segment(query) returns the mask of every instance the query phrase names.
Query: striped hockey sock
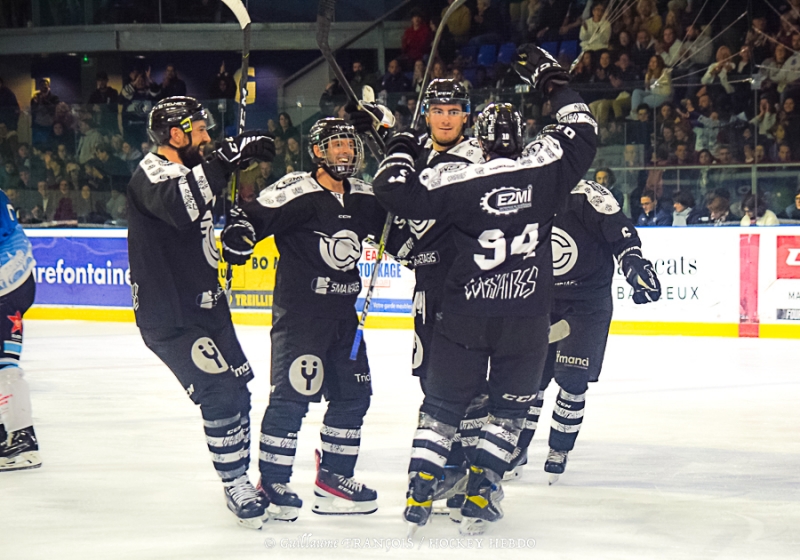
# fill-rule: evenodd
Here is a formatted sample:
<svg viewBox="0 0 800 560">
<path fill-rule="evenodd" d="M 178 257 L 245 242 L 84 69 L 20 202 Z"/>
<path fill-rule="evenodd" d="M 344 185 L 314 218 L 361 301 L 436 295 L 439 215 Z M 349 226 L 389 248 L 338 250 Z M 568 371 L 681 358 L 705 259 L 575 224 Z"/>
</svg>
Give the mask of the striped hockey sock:
<svg viewBox="0 0 800 560">
<path fill-rule="evenodd" d="M 568 392 L 561 388 L 553 411 L 549 441 L 550 448 L 561 451 L 569 451 L 573 448 L 583 421 L 586 393 L 574 394 Z"/>
<path fill-rule="evenodd" d="M 323 424 L 320 431 L 322 452 L 321 465 L 333 472 L 348 478 L 353 477 L 355 465 L 357 460 L 360 447 L 361 431 L 360 427 L 356 428 L 343 428 L 330 426 Z"/>
<path fill-rule="evenodd" d="M 224 483 L 230 482 L 237 478 L 246 474 L 248 465 L 245 456 L 243 445 L 243 436 L 240 413 L 234 416 L 221 419 L 203 419 L 204 429 L 208 446 L 215 469 Z"/>
</svg>

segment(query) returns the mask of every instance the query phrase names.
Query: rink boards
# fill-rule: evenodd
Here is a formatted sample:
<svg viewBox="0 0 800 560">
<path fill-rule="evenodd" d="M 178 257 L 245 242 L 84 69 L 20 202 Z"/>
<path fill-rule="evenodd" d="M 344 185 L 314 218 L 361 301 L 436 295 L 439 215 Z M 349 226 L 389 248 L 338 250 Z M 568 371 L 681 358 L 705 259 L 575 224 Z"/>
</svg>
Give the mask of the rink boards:
<svg viewBox="0 0 800 560">
<path fill-rule="evenodd" d="M 639 228 L 645 256 L 653 262 L 664 290 L 660 302 L 636 306 L 631 299 L 632 292 L 617 266 L 612 288 L 615 309 L 612 334 L 635 334 L 786 338 L 800 338 L 800 226 L 785 226 L 766 228 L 715 227 L 699 228 Z M 25 230 L 33 244 L 36 261 L 37 299 L 26 319 L 77 319 L 107 321 L 133 321 L 125 230 Z M 237 324 L 269 325 L 278 252 L 271 238 L 259 244 L 250 264 L 235 268 L 231 307 Z M 391 260 L 381 264 L 368 328 L 411 328 L 413 273 Z M 375 249 L 366 249 L 357 267 L 366 286 L 375 263 Z M 556 260 L 564 267 L 577 257 L 576 246 L 558 246 Z"/>
</svg>

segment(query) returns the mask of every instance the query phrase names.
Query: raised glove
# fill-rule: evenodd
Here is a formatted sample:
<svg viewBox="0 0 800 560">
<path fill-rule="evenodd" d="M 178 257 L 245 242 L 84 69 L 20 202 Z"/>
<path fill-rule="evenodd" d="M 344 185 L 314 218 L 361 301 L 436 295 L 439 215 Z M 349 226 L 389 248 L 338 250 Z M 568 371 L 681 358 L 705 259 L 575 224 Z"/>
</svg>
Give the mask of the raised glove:
<svg viewBox="0 0 800 560">
<path fill-rule="evenodd" d="M 243 265 L 247 263 L 252 255 L 257 241 L 255 230 L 244 212 L 239 208 L 234 207 L 229 213 L 226 226 L 221 235 L 223 254 L 223 259 L 231 265 Z"/>
<path fill-rule="evenodd" d="M 627 282 L 634 288 L 633 299 L 636 304 L 644 304 L 657 301 L 661 295 L 661 286 L 651 262 L 635 254 L 629 254 L 622 258 L 622 266 L 625 276 Z"/>
<path fill-rule="evenodd" d="M 367 133 L 372 129 L 389 129 L 395 127 L 395 120 L 394 116 L 388 108 L 382 105 L 362 101 L 358 106 L 354 101 L 350 101 L 345 107 L 345 111 L 347 115 L 345 120 L 354 126 L 356 132 L 362 134 Z"/>
<path fill-rule="evenodd" d="M 227 173 L 231 173 L 239 166 L 243 166 L 253 159 L 268 162 L 273 161 L 276 152 L 273 139 L 270 134 L 259 130 L 245 132 L 235 137 L 225 138 L 219 145 L 213 156 L 220 161 Z"/>
<path fill-rule="evenodd" d="M 562 86 L 567 84 L 570 80 L 568 72 L 560 66 L 556 59 L 548 52 L 533 44 L 523 44 L 517 50 L 517 60 L 514 64 L 514 69 L 524 81 L 530 84 L 538 91 L 545 94 L 549 93 L 552 86 Z"/>
<path fill-rule="evenodd" d="M 386 146 L 386 157 L 396 154 L 406 154 L 415 160 L 420 155 L 422 148 L 420 140 L 416 135 L 408 132 L 401 132 L 392 136 Z"/>
</svg>

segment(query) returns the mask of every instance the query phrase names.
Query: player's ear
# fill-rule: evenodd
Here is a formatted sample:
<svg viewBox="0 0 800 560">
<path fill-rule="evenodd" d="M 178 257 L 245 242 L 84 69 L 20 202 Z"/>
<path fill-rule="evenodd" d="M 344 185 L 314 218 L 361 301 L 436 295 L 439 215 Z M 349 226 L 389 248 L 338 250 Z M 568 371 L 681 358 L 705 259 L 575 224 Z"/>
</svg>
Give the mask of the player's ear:
<svg viewBox="0 0 800 560">
<path fill-rule="evenodd" d="M 186 135 L 183 130 L 179 127 L 171 127 L 170 130 L 170 143 L 176 146 L 180 146 L 183 140 Z"/>
<path fill-rule="evenodd" d="M 315 156 L 320 158 L 324 156 L 323 155 L 320 149 L 319 145 L 313 145 L 313 149 Z"/>
</svg>

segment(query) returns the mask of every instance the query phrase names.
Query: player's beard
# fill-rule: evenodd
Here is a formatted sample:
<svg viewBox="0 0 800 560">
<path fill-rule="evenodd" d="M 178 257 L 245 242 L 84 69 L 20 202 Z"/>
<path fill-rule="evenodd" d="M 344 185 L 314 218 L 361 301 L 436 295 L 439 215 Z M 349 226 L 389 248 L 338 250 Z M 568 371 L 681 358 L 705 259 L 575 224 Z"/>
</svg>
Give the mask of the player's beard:
<svg viewBox="0 0 800 560">
<path fill-rule="evenodd" d="M 445 151 L 459 144 L 463 137 L 463 135 L 461 134 L 456 135 L 452 141 L 446 142 L 440 141 L 431 131 L 431 136 L 438 146 L 439 146 Z"/>
<path fill-rule="evenodd" d="M 187 145 L 177 150 L 180 158 L 185 167 L 192 168 L 203 163 L 204 159 L 201 152 L 202 148 L 202 145 L 198 146 L 194 145 Z"/>
</svg>

